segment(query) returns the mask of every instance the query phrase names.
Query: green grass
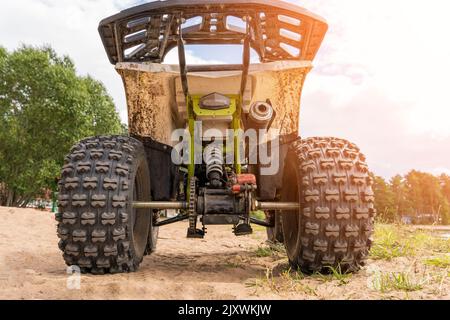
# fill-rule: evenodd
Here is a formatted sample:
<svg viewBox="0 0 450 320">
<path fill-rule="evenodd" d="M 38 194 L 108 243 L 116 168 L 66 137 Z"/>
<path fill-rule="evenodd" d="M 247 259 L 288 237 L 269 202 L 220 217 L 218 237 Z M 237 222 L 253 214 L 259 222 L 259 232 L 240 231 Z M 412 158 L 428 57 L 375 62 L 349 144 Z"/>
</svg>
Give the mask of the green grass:
<svg viewBox="0 0 450 320">
<path fill-rule="evenodd" d="M 300 281 L 304 279 L 305 279 L 305 275 L 303 274 L 301 270 L 294 270 L 290 267 L 282 271 L 280 275 L 282 279 L 288 280 L 291 281 Z"/>
<path fill-rule="evenodd" d="M 265 221 L 266 220 L 266 216 L 264 212 L 262 211 L 253 211 L 252 213 L 251 211 L 251 216 L 257 219 Z"/>
<path fill-rule="evenodd" d="M 349 273 L 343 273 L 340 265 L 339 265 L 335 268 L 334 268 L 330 266 L 326 267 L 328 268 L 330 273 L 328 274 L 315 273 L 314 276 L 315 277 L 325 282 L 338 281 L 339 285 L 344 285 L 348 284 L 353 274 Z"/>
<path fill-rule="evenodd" d="M 375 241 L 372 247 L 371 254 L 371 258 L 377 260 L 385 260 L 389 261 L 398 257 L 411 257 L 428 252 L 443 252 L 445 253 L 450 251 L 450 240 L 442 239 L 434 236 L 429 232 L 426 231 L 414 230 L 409 227 L 397 224 L 395 225 L 377 224 L 375 230 Z"/>
<path fill-rule="evenodd" d="M 266 246 L 259 246 L 255 251 L 255 255 L 260 258 L 268 257 L 272 257 L 276 258 L 285 257 L 286 255 L 284 245 L 280 244 L 270 244 Z"/>
<path fill-rule="evenodd" d="M 266 272 L 262 277 L 246 282 L 247 287 L 251 287 L 256 290 L 261 289 L 265 291 L 269 290 L 277 293 L 290 292 L 302 292 L 308 295 L 317 296 L 316 289 L 301 281 L 306 278 L 300 270 L 296 271 L 290 268 L 283 270 L 279 276 L 275 277 L 272 269 L 266 267 Z"/>
<path fill-rule="evenodd" d="M 262 211 L 253 211 L 255 212 L 251 212 L 251 217 L 255 218 L 259 220 L 265 221 L 266 219 L 265 213 Z M 264 232 L 266 231 L 266 227 L 261 226 L 257 225 L 252 225 L 253 230 L 256 232 Z"/>
<path fill-rule="evenodd" d="M 379 224 L 375 229 L 375 236 L 374 234 L 375 241 L 372 247 L 371 252 L 371 257 L 376 260 L 391 260 L 394 258 L 404 256 L 409 256 L 413 254 L 413 249 L 409 243 L 404 242 L 398 228 L 393 225 L 387 225 Z"/>
<path fill-rule="evenodd" d="M 273 250 L 269 247 L 258 247 L 255 252 L 256 256 L 260 258 L 265 257 L 269 257 L 273 255 Z"/>
<path fill-rule="evenodd" d="M 413 296 L 412 292 L 423 290 L 433 284 L 431 288 L 441 295 L 446 293 L 447 280 L 450 276 L 450 240 L 437 237 L 432 231 L 415 229 L 412 227 L 399 224 L 386 224 L 376 223 L 374 241 L 371 252 L 371 259 L 389 261 L 399 257 L 406 257 L 411 264 L 410 268 L 403 272 L 380 272 L 369 278 L 373 283 L 373 289 L 384 294 L 381 296 L 389 298 L 394 295 L 383 295 L 394 291 L 402 292 L 406 297 Z M 354 279 L 358 284 L 360 272 L 352 279 L 352 274 L 343 272 L 340 267 L 334 268 L 329 268 L 328 273 L 322 274 L 305 275 L 300 271 L 293 270 L 286 265 L 276 272 L 269 268 L 259 277 L 247 282 L 247 286 L 264 292 L 272 291 L 278 294 L 301 292 L 309 296 L 318 296 L 318 289 L 322 286 L 319 282 L 330 282 L 336 286 L 346 286 Z M 280 258 L 286 259 L 286 253 L 283 245 L 276 244 L 262 245 L 254 251 L 254 256 L 261 258 L 269 257 L 274 261 Z"/>
<path fill-rule="evenodd" d="M 410 273 L 402 272 L 396 273 L 381 273 L 376 276 L 373 281 L 373 287 L 382 293 L 385 293 L 393 291 L 399 291 L 410 292 L 422 290 L 424 283 L 417 280 L 411 277 Z"/>
<path fill-rule="evenodd" d="M 446 255 L 444 256 L 439 256 L 431 258 L 425 260 L 424 263 L 429 266 L 432 266 L 440 268 L 449 268 L 450 266 L 450 255 Z"/>
</svg>

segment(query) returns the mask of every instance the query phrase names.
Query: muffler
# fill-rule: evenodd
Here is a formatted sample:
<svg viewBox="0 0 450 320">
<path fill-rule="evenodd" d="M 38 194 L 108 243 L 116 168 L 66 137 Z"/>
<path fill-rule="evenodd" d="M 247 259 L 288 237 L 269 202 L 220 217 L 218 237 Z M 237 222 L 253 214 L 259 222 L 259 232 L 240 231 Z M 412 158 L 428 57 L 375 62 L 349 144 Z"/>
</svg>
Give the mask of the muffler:
<svg viewBox="0 0 450 320">
<path fill-rule="evenodd" d="M 269 103 L 263 102 L 255 102 L 251 105 L 250 109 L 247 122 L 247 129 L 252 129 L 261 130 L 268 129 L 274 118 L 275 112 L 273 108 Z"/>
</svg>

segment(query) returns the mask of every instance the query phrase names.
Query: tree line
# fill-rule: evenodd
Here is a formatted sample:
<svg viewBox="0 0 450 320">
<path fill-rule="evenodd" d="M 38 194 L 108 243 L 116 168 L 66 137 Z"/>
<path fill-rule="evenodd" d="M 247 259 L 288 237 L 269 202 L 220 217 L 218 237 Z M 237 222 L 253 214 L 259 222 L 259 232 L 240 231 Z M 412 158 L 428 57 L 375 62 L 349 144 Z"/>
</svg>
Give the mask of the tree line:
<svg viewBox="0 0 450 320">
<path fill-rule="evenodd" d="M 374 176 L 375 207 L 378 213 L 378 217 L 383 220 L 391 222 L 401 220 L 402 217 L 410 217 L 415 218 L 421 215 L 427 215 L 434 216 L 439 223 L 450 224 L 450 176 L 446 174 L 438 176 L 423 172 L 413 170 L 404 176 L 396 175 L 388 181 L 378 176 Z"/>
<path fill-rule="evenodd" d="M 58 56 L 54 50 L 49 47 L 37 47 L 23 46 L 12 52 L 0 47 L 0 206 L 26 206 L 28 202 L 48 190 L 56 189 L 56 177 L 58 177 L 66 155 L 73 144 L 84 138 L 97 135 L 122 133 L 124 129 L 112 99 L 103 84 L 89 76 L 78 76 L 72 60 L 66 56 Z"/>
</svg>

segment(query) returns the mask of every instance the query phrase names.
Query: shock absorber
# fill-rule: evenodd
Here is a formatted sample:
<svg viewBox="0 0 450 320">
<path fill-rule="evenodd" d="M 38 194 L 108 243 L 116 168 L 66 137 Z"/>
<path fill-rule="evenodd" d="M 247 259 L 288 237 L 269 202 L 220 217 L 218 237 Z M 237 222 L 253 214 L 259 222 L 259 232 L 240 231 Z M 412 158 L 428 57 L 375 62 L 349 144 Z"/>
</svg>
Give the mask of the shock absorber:
<svg viewBox="0 0 450 320">
<path fill-rule="evenodd" d="M 222 149 L 218 145 L 213 143 L 207 146 L 205 151 L 206 174 L 212 188 L 219 188 L 223 186 L 222 180 L 224 172 L 224 159 Z"/>
</svg>

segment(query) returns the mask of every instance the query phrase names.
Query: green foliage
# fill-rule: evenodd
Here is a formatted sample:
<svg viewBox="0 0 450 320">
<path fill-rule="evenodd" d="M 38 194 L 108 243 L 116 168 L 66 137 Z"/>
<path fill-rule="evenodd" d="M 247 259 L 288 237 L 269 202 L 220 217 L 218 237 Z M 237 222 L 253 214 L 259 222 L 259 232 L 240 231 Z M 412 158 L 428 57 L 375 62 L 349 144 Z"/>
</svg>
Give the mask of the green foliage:
<svg viewBox="0 0 450 320">
<path fill-rule="evenodd" d="M 399 221 L 402 216 L 406 216 L 415 217 L 422 214 L 432 214 L 436 219 L 440 218 L 443 224 L 450 224 L 450 177 L 446 175 L 442 175 L 438 177 L 425 173 L 414 170 L 403 177 L 399 175 L 395 176 L 388 183 L 381 177 L 373 176 L 374 184 L 373 188 L 375 195 L 375 207 L 378 213 L 378 217 L 381 221 L 392 222 Z"/>
<path fill-rule="evenodd" d="M 0 181 L 6 185 L 7 195 L 3 202 L 9 205 L 24 205 L 32 198 L 36 197 L 45 188 L 55 188 L 55 179 L 59 174 L 65 156 L 69 151 L 72 145 L 83 138 L 96 135 L 122 133 L 123 129 L 111 98 L 103 85 L 89 76 L 83 77 L 77 76 L 74 64 L 68 56 L 59 57 L 54 50 L 48 47 L 38 48 L 24 46 L 11 53 L 0 47 Z"/>
<path fill-rule="evenodd" d="M 383 178 L 376 176 L 373 177 L 374 181 L 373 190 L 376 196 L 375 199 L 375 208 L 377 209 L 379 216 L 383 218 L 384 220 L 391 221 L 395 220 L 396 211 L 395 208 L 395 195 L 390 186 Z"/>
</svg>

